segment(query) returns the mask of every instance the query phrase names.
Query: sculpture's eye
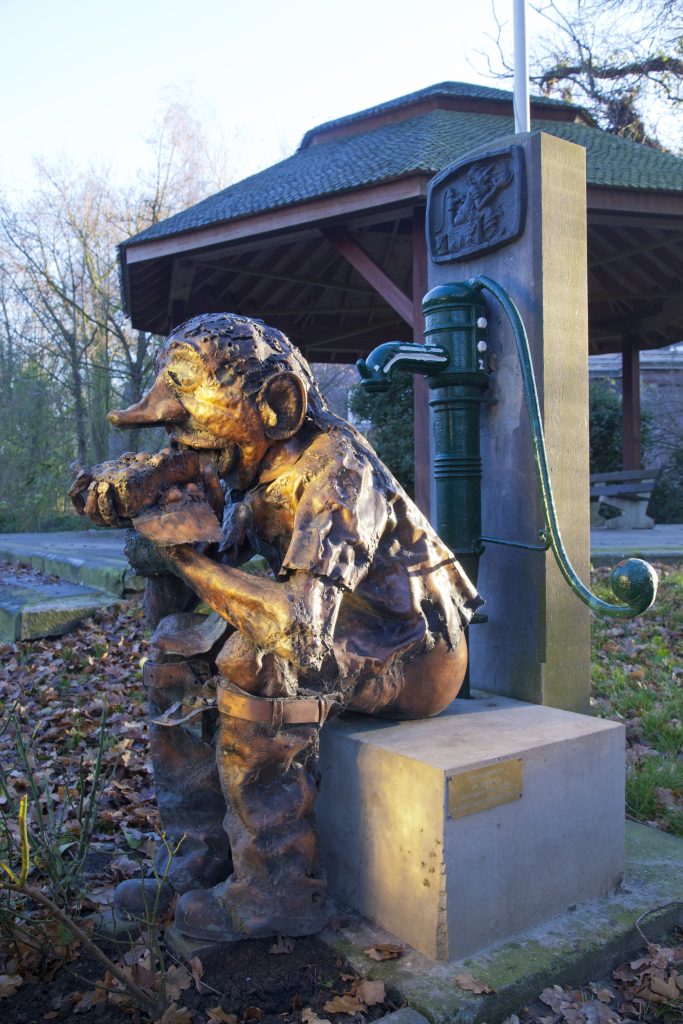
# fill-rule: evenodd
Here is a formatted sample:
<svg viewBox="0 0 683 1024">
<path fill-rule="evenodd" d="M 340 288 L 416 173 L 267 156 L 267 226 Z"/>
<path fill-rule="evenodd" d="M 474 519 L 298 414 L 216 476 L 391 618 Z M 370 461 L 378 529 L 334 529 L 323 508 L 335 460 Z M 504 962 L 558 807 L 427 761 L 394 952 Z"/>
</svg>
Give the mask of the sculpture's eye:
<svg viewBox="0 0 683 1024">
<path fill-rule="evenodd" d="M 199 378 L 193 367 L 185 363 L 175 363 L 172 368 L 168 368 L 166 372 L 170 383 L 176 389 L 186 391 L 195 389 L 199 383 Z"/>
</svg>

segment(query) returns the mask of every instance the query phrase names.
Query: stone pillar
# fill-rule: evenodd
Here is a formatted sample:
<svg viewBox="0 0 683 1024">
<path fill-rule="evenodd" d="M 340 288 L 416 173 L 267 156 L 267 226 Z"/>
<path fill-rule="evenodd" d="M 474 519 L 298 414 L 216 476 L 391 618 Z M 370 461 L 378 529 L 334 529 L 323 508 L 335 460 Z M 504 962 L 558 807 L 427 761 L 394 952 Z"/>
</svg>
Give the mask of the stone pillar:
<svg viewBox="0 0 683 1024">
<path fill-rule="evenodd" d="M 505 288 L 516 303 L 528 332 L 544 425 L 548 460 L 559 520 L 566 549 L 578 575 L 587 583 L 589 566 L 587 273 L 585 149 L 541 132 L 508 137 L 473 153 L 439 175 L 433 184 L 428 212 L 429 287 L 487 274 Z M 478 587 L 486 600 L 487 623 L 470 628 L 472 686 L 552 707 L 584 712 L 589 708 L 589 613 L 561 577 L 552 554 L 488 544 L 480 562 Z M 517 352 L 509 326 L 495 298 L 484 292 L 489 310 L 488 362 L 491 370 L 490 401 L 482 410 L 482 495 L 483 535 L 536 544 L 543 519 Z M 508 170 L 486 177 L 486 168 L 509 151 Z M 479 171 L 468 174 L 468 161 L 479 162 Z"/>
</svg>

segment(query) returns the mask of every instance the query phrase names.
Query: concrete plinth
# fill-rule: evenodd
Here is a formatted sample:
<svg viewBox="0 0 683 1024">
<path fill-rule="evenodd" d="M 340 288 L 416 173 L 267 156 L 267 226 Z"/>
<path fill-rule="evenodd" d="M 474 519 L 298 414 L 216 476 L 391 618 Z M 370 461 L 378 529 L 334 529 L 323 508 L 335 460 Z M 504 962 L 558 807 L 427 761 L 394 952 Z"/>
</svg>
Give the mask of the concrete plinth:
<svg viewBox="0 0 683 1024">
<path fill-rule="evenodd" d="M 342 905 L 352 907 L 431 958 L 445 960 L 463 957 L 562 913 L 583 901 L 607 895 L 620 882 L 624 860 L 624 739 L 621 725 L 493 695 L 480 695 L 473 701 L 457 701 L 445 714 L 429 721 L 400 723 L 380 722 L 359 716 L 331 723 L 323 731 L 321 750 L 322 793 L 318 802 L 319 832 L 332 895 Z"/>
</svg>

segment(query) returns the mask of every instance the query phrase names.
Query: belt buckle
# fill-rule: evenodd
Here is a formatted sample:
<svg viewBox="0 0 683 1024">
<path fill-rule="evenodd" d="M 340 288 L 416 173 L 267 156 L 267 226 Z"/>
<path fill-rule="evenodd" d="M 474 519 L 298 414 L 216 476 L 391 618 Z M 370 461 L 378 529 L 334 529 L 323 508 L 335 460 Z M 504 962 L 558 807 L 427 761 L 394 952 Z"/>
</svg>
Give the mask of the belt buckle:
<svg viewBox="0 0 683 1024">
<path fill-rule="evenodd" d="M 282 726 L 284 719 L 284 715 L 285 707 L 283 698 L 274 698 L 272 705 L 271 725 L 276 732 L 278 732 Z"/>
</svg>

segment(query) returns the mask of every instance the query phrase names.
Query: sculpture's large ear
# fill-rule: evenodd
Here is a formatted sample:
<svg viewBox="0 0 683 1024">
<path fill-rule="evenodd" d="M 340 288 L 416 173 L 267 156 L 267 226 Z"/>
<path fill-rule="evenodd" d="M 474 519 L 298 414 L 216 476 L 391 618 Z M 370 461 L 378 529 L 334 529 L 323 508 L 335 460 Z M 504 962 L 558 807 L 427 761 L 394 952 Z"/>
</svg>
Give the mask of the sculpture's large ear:
<svg viewBox="0 0 683 1024">
<path fill-rule="evenodd" d="M 298 375 L 289 371 L 280 371 L 268 379 L 258 395 L 257 402 L 263 421 L 267 437 L 274 441 L 287 439 L 295 435 L 302 425 L 307 411 L 307 397 L 304 383 Z"/>
</svg>

